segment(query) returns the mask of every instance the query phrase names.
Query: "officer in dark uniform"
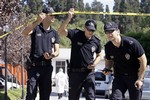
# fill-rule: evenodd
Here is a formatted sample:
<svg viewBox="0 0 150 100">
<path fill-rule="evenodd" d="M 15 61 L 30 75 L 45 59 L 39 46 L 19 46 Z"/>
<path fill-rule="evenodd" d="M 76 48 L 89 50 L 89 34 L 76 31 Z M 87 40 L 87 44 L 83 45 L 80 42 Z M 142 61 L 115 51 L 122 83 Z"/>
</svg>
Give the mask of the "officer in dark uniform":
<svg viewBox="0 0 150 100">
<path fill-rule="evenodd" d="M 72 46 L 71 47 L 71 54 L 70 67 L 68 77 L 69 75 L 69 100 L 79 100 L 80 93 L 82 89 L 82 87 L 84 87 L 86 100 L 95 100 L 95 82 L 94 69 L 100 60 L 101 56 L 100 57 L 101 47 L 100 41 L 94 34 L 95 30 L 96 32 L 97 26 L 97 25 L 95 21 L 93 20 L 87 20 L 85 24 L 84 31 L 77 29 L 67 29 L 67 26 L 69 22 L 73 16 L 74 12 L 74 8 L 71 8 L 68 13 L 68 17 L 62 24 L 58 30 L 59 33 L 63 35 L 68 37 L 71 41 Z M 96 58 L 93 57 L 94 53 L 96 53 Z"/>
<path fill-rule="evenodd" d="M 51 83 L 52 83 L 51 79 L 53 68 L 51 61 L 52 58 L 58 56 L 59 52 L 59 37 L 57 31 L 50 26 L 51 23 L 55 21 L 54 16 L 50 15 L 47 14 L 52 13 L 54 12 L 53 8 L 49 7 L 44 7 L 43 12 L 38 17 L 36 21 L 30 24 L 24 29 L 22 33 L 23 35 L 27 35 L 31 34 L 31 51 L 30 56 L 28 60 L 28 67 L 27 71 L 28 75 L 27 87 L 27 91 L 26 100 L 35 100 L 37 92 L 37 87 L 39 87 L 39 90 L 40 100 L 49 100 L 50 95 L 51 91 Z M 52 51 L 52 47 L 54 47 L 54 51 Z"/>
<path fill-rule="evenodd" d="M 147 59 L 144 52 L 143 48 L 138 41 L 131 37 L 123 36 L 120 35 L 120 30 L 118 29 L 118 25 L 114 22 L 109 22 L 104 25 L 104 30 L 109 41 L 106 43 L 105 48 L 105 56 L 106 60 L 105 64 L 106 68 L 103 70 L 106 71 L 112 67 L 113 67 L 114 71 L 114 78 L 112 90 L 112 96 L 111 100 L 122 100 L 122 97 L 127 89 L 129 92 L 130 100 L 141 100 L 142 93 L 142 89 L 144 74 L 146 69 L 147 63 Z"/>
</svg>

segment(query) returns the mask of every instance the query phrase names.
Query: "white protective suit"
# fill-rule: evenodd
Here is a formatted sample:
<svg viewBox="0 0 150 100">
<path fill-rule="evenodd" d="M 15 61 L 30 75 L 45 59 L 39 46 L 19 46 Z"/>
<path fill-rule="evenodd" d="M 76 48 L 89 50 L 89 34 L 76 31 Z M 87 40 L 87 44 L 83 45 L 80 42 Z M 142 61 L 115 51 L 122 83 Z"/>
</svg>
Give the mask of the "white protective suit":
<svg viewBox="0 0 150 100">
<path fill-rule="evenodd" d="M 60 68 L 58 73 L 57 73 L 55 77 L 56 85 L 56 89 L 57 93 L 64 93 L 65 90 L 69 89 L 68 88 L 68 77 L 64 72 L 63 74 L 63 70 L 64 69 Z M 66 89 L 66 88 L 67 88 L 68 89 Z"/>
</svg>

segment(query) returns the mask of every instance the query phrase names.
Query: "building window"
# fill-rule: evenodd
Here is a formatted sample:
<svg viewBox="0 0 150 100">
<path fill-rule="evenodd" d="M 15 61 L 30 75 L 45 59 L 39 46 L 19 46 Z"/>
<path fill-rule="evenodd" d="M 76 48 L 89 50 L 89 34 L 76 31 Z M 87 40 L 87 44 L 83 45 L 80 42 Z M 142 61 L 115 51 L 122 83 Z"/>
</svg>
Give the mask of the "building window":
<svg viewBox="0 0 150 100">
<path fill-rule="evenodd" d="M 62 68 L 65 73 L 65 61 L 56 61 L 56 73 L 58 73 L 60 67 L 61 68 Z"/>
</svg>

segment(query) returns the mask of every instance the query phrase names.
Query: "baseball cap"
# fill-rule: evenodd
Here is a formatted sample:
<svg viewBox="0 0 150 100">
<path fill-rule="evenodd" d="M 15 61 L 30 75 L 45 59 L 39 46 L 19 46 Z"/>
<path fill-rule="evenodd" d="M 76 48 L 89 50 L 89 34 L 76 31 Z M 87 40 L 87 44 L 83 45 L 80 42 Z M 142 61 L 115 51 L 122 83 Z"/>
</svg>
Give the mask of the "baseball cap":
<svg viewBox="0 0 150 100">
<path fill-rule="evenodd" d="M 88 29 L 86 30 L 92 31 L 96 31 L 97 27 L 97 25 L 95 21 L 91 19 L 89 20 L 87 20 L 85 24 L 85 27 Z"/>
<path fill-rule="evenodd" d="M 114 30 L 118 29 L 118 24 L 114 22 L 109 22 L 105 24 L 104 27 L 104 31 Z"/>
<path fill-rule="evenodd" d="M 50 13 L 54 13 L 55 12 L 53 8 L 52 7 L 44 6 L 42 12 L 47 14 Z"/>
</svg>

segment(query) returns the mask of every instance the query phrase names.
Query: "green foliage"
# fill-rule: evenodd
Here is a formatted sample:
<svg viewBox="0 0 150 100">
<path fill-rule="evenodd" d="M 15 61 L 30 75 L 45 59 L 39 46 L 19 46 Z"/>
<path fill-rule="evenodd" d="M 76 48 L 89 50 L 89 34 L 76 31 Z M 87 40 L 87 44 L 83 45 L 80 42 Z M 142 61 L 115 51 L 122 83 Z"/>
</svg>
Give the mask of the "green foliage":
<svg viewBox="0 0 150 100">
<path fill-rule="evenodd" d="M 145 27 L 147 28 L 143 28 L 143 32 L 146 33 L 148 33 L 149 32 L 150 34 L 150 27 Z"/>
<path fill-rule="evenodd" d="M 150 7 L 150 0 L 141 0 L 141 3 L 140 8 L 142 9 L 140 9 L 142 13 L 150 13 L 150 9 L 149 11 Z"/>
<path fill-rule="evenodd" d="M 22 89 L 21 88 L 19 89 L 8 90 L 8 100 L 21 100 L 22 93 Z M 0 91 L 0 100 L 4 100 L 4 96 L 5 92 L 4 91 Z M 26 90 L 23 91 L 26 93 Z"/>
<path fill-rule="evenodd" d="M 33 13 L 33 14 L 37 14 L 41 13 L 43 6 L 43 0 L 24 0 L 23 4 L 24 3 L 26 2 L 26 4 L 24 4 L 23 8 L 23 12 L 24 11 L 28 14 L 26 15 Z"/>
</svg>

